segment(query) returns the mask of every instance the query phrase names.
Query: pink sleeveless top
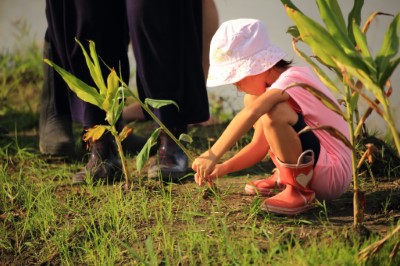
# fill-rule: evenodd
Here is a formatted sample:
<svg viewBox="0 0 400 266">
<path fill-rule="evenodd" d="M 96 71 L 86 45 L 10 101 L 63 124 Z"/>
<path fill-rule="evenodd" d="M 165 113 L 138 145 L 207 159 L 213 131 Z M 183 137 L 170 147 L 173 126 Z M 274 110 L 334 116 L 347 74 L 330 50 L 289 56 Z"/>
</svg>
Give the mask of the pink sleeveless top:
<svg viewBox="0 0 400 266">
<path fill-rule="evenodd" d="M 315 130 L 314 133 L 320 141 L 321 148 L 319 158 L 314 170 L 314 176 L 310 187 L 316 192 L 317 199 L 326 200 L 337 198 L 347 190 L 352 177 L 351 150 L 347 147 L 339 140 L 330 135 L 327 131 L 321 130 Z M 295 111 L 302 114 L 307 125 L 311 127 L 315 127 L 321 125 L 328 125 L 333 127 L 340 131 L 343 135 L 349 138 L 349 130 L 347 122 L 340 116 L 329 109 L 308 91 L 300 87 L 294 87 L 285 91 L 292 98 L 290 99 L 296 103 L 291 105 Z M 318 89 L 334 101 L 337 102 L 328 88 L 326 88 L 314 73 L 307 67 L 300 67 L 294 66 L 282 73 L 278 79 L 271 85 L 270 89 L 278 89 L 282 90 L 292 83 L 306 83 Z"/>
</svg>

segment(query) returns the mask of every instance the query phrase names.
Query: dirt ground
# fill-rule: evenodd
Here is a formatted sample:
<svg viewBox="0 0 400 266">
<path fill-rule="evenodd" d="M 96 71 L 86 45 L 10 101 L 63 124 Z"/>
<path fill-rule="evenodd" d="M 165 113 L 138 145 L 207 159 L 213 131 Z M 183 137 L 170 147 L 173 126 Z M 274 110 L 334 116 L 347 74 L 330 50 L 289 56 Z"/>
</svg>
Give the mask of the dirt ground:
<svg viewBox="0 0 400 266">
<path fill-rule="evenodd" d="M 400 217 L 400 179 L 394 180 L 382 179 L 376 181 L 374 185 L 365 186 L 364 191 L 365 195 L 364 226 L 373 233 L 384 235 L 391 231 L 391 226 L 396 225 Z M 354 221 L 353 212 L 353 193 L 351 187 L 349 190 L 339 198 L 326 203 L 326 212 L 323 207 L 317 205 L 312 209 L 303 214 L 288 218 L 295 220 L 305 220 L 317 224 L 323 222 L 327 222 L 330 226 L 340 228 L 352 226 Z M 242 209 L 250 206 L 255 199 L 255 196 L 245 194 L 244 187 L 247 180 L 252 180 L 259 179 L 259 177 L 252 175 L 251 176 L 227 177 L 221 178 L 216 181 L 216 185 L 223 197 L 224 203 L 232 209 Z M 180 185 L 180 189 L 193 189 L 193 180 L 188 180 L 185 183 Z M 204 197 L 206 201 L 213 201 L 213 195 Z M 206 213 L 207 204 L 204 210 Z M 238 219 L 244 219 L 239 216 Z M 276 219 L 280 219 L 278 215 Z M 260 201 L 264 200 L 261 197 Z"/>
<path fill-rule="evenodd" d="M 364 205 L 364 215 L 363 224 L 369 232 L 360 232 L 363 233 L 377 233 L 381 235 L 385 235 L 398 223 L 400 216 L 400 158 L 380 140 L 374 137 L 370 137 L 360 141 L 361 147 L 367 143 L 374 143 L 378 149 L 375 159 L 371 164 L 365 163 L 359 170 L 359 189 L 363 192 L 365 201 Z M 244 190 L 244 186 L 248 180 L 253 180 L 265 178 L 270 175 L 274 167 L 271 160 L 267 159 L 262 162 L 248 169 L 235 173 L 223 178 L 218 179 L 216 183 L 218 188 L 224 196 L 224 203 L 234 209 L 240 209 L 240 206 L 249 206 L 255 200 L 255 196 L 247 195 Z M 348 191 L 337 199 L 327 202 L 322 202 L 326 207 L 319 205 L 305 213 L 298 216 L 292 217 L 293 221 L 304 220 L 317 224 L 328 222 L 330 226 L 339 228 L 348 227 L 352 227 L 354 221 L 353 212 L 353 188 L 351 184 Z M 197 129 L 195 136 L 200 136 L 197 142 L 203 140 L 203 146 L 205 135 L 207 135 L 207 139 L 212 141 L 218 137 L 216 135 L 218 130 L 214 132 L 208 127 Z M 194 180 L 188 180 L 181 186 L 193 186 Z M 393 176 L 389 177 L 384 177 L 384 173 L 388 174 L 388 168 Z M 363 151 L 364 150 L 360 150 L 360 158 Z M 278 215 L 277 220 L 282 219 Z M 211 196 L 208 200 L 213 200 Z M 241 145 L 246 144 L 242 142 Z"/>
</svg>

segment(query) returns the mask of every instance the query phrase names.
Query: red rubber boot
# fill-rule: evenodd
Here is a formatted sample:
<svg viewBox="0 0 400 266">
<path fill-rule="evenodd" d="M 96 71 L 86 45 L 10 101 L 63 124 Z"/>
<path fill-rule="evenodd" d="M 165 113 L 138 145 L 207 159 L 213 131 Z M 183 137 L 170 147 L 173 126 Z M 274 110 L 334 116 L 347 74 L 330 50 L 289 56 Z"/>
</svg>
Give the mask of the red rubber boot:
<svg viewBox="0 0 400 266">
<path fill-rule="evenodd" d="M 265 179 L 260 180 L 250 181 L 245 187 L 246 194 L 253 195 L 270 196 L 275 194 L 281 191 L 286 187 L 280 183 L 279 176 L 279 169 L 275 167 L 273 174 L 269 177 Z M 274 153 L 270 150 L 269 153 L 271 160 L 275 163 L 273 164 L 277 165 L 276 157 Z"/>
<path fill-rule="evenodd" d="M 313 177 L 314 158 L 314 154 L 312 150 L 307 150 L 299 156 L 297 164 L 287 164 L 282 162 L 276 157 L 277 164 L 276 165 L 279 170 L 280 183 L 287 186 L 284 190 L 278 194 L 265 200 L 262 208 L 271 212 L 281 214 L 294 215 L 299 214 L 313 207 L 313 205 L 315 198 L 315 192 L 309 188 L 310 183 Z"/>
</svg>

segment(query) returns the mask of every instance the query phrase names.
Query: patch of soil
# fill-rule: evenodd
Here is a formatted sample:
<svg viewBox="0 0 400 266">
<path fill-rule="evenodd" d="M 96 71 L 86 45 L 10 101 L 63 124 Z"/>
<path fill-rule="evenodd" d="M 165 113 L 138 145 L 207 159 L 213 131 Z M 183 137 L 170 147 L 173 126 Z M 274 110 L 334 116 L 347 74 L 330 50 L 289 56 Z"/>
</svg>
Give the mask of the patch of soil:
<svg viewBox="0 0 400 266">
<path fill-rule="evenodd" d="M 385 234 L 389 232 L 390 228 L 398 222 L 400 217 L 400 179 L 395 180 L 381 179 L 372 186 L 365 186 L 364 191 L 366 201 L 364 213 L 364 219 L 363 224 L 374 233 Z M 285 218 L 301 220 L 306 220 L 316 224 L 329 223 L 330 226 L 339 228 L 352 226 L 354 221 L 353 212 L 353 194 L 351 186 L 348 191 L 338 198 L 328 202 L 323 202 L 307 212 L 300 215 Z M 261 179 L 256 175 L 234 177 L 230 176 L 218 179 L 215 183 L 219 193 L 223 195 L 224 204 L 233 210 L 239 210 L 251 205 L 258 196 L 247 195 L 243 189 L 247 181 Z M 186 191 L 194 188 L 195 185 L 193 180 L 188 180 L 184 183 L 177 187 L 178 190 Z M 212 202 L 213 196 L 212 194 L 204 199 Z M 276 221 L 282 220 L 282 216 L 276 215 Z M 208 208 L 205 204 L 204 210 L 206 213 Z M 244 217 L 238 215 L 238 219 L 243 219 Z M 260 203 L 265 199 L 260 198 Z M 231 222 L 242 222 L 240 220 Z M 316 226 L 315 230 L 320 230 Z"/>
</svg>

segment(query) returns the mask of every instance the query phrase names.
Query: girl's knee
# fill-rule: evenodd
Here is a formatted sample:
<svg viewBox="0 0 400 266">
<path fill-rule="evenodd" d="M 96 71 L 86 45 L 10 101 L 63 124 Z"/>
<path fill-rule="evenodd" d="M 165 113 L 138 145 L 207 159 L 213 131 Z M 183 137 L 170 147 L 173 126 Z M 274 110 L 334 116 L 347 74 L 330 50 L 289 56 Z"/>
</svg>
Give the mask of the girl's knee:
<svg viewBox="0 0 400 266">
<path fill-rule="evenodd" d="M 286 124 L 293 125 L 297 122 L 298 116 L 298 114 L 285 102 L 284 102 L 276 104 L 267 114 L 264 123 L 271 126 L 272 126 L 280 124 Z"/>
</svg>

